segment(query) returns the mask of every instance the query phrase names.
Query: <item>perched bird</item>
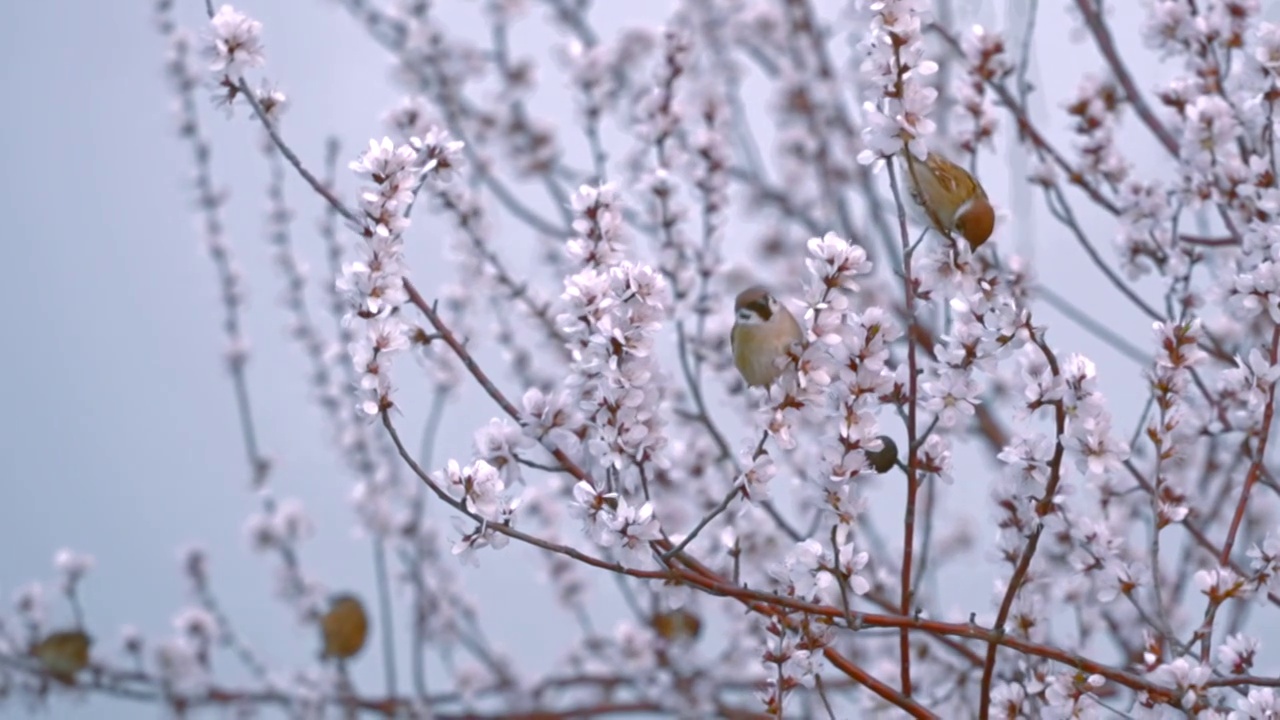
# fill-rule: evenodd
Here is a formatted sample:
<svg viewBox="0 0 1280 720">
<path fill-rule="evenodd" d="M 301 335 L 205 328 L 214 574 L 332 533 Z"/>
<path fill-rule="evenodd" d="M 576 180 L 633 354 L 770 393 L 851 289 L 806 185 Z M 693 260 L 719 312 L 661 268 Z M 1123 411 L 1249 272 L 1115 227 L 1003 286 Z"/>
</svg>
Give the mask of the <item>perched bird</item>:
<svg viewBox="0 0 1280 720">
<path fill-rule="evenodd" d="M 657 634 L 668 642 L 677 642 L 694 639 L 699 635 L 702 623 L 698 616 L 684 609 L 677 609 L 656 614 L 652 619 L 652 625 Z"/>
<path fill-rule="evenodd" d="M 894 467 L 898 459 L 898 449 L 893 439 L 886 435 L 880 435 L 879 438 L 882 442 L 882 448 L 877 451 L 866 451 L 865 455 L 868 461 L 877 473 L 884 474 Z"/>
<path fill-rule="evenodd" d="M 783 361 L 790 346 L 804 340 L 804 333 L 792 313 L 772 296 L 763 286 L 753 286 L 741 292 L 735 300 L 735 321 L 730 337 L 735 364 L 748 386 L 771 386 L 783 372 Z"/>
<path fill-rule="evenodd" d="M 73 684 L 75 674 L 84 669 L 89 663 L 89 651 L 93 640 L 82 630 L 69 630 L 51 633 L 31 648 L 31 654 L 37 658 L 51 677 L 65 684 Z"/>
<path fill-rule="evenodd" d="M 321 658 L 335 658 L 344 660 L 357 654 L 364 646 L 368 630 L 368 617 L 362 604 L 356 596 L 351 594 L 340 594 L 332 597 L 328 611 L 320 618 L 323 646 Z"/>
<path fill-rule="evenodd" d="M 956 233 L 966 239 L 972 250 L 977 250 L 990 236 L 994 228 L 995 216 L 994 211 L 981 184 L 965 169 L 936 153 L 930 153 L 922 162 L 908 151 L 904 151 L 902 163 L 912 198 L 923 211 L 931 225 L 949 238 Z"/>
</svg>

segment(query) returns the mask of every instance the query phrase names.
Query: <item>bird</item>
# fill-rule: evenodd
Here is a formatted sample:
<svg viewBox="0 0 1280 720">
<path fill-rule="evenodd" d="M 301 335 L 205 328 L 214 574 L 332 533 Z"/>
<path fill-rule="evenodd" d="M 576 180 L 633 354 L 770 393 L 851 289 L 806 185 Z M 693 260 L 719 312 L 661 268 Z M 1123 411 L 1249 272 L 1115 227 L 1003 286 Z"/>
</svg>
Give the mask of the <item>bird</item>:
<svg viewBox="0 0 1280 720">
<path fill-rule="evenodd" d="M 916 205 L 923 210 L 930 224 L 949 239 L 954 234 L 962 235 L 974 252 L 988 240 L 994 229 L 995 215 L 984 188 L 968 171 L 937 153 L 930 152 L 922 162 L 909 151 L 903 151 L 903 165 L 911 196 Z"/>
<path fill-rule="evenodd" d="M 898 460 L 898 450 L 895 441 L 887 435 L 879 435 L 878 439 L 882 442 L 882 448 L 878 450 L 865 452 L 866 459 L 877 473 L 884 474 L 895 466 Z"/>
<path fill-rule="evenodd" d="M 770 386 L 782 375 L 784 368 L 782 362 L 792 344 L 803 342 L 804 332 L 792 313 L 785 307 L 763 286 L 755 285 L 741 292 L 735 299 L 735 319 L 730 338 L 735 365 L 748 386 Z"/>
<path fill-rule="evenodd" d="M 51 677 L 65 684 L 73 684 L 75 674 L 84 669 L 89 663 L 89 654 L 92 638 L 80 629 L 53 632 L 31 648 L 31 654 L 37 658 Z"/>
<path fill-rule="evenodd" d="M 323 646 L 321 658 L 333 658 L 345 660 L 359 653 L 365 644 L 369 624 L 366 612 L 361 602 L 355 595 L 343 593 L 335 595 L 330 599 L 329 609 L 320 618 Z"/>
<path fill-rule="evenodd" d="M 702 623 L 697 615 L 687 610 L 681 609 L 677 609 L 658 613 L 652 617 L 652 625 L 656 633 L 666 641 L 674 643 L 689 640 L 696 639 L 700 632 Z"/>
</svg>

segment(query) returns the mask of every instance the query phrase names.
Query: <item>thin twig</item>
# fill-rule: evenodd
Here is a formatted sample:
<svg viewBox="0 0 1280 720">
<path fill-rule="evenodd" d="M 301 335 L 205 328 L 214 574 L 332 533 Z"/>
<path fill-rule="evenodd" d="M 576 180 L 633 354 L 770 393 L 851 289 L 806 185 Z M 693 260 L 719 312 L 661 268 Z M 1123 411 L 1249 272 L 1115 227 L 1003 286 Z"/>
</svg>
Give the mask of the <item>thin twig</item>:
<svg viewBox="0 0 1280 720">
<path fill-rule="evenodd" d="M 1043 496 L 1036 503 L 1036 514 L 1042 517 L 1051 511 L 1062 475 L 1062 462 L 1065 450 L 1064 441 L 1067 415 L 1064 400 L 1058 399 L 1050 404 L 1055 408 L 1055 444 L 1049 467 L 1049 476 Z M 1042 520 L 1035 528 L 1028 539 L 1010 580 L 993 625 L 995 634 L 1003 637 L 1005 630 L 1004 626 L 1016 597 L 1028 572 L 1044 527 Z M 981 681 L 979 719 L 986 720 L 990 716 L 991 690 L 998 646 L 993 642 L 988 645 Z M 1056 358 L 1043 339 L 1037 336 L 1032 339 L 1040 348 L 1055 378 L 1061 378 L 1061 372 Z"/>
<path fill-rule="evenodd" d="M 1271 382 L 1268 389 L 1267 400 L 1257 446 L 1253 453 L 1253 459 L 1242 487 L 1241 492 L 1226 539 L 1219 555 L 1219 562 L 1224 566 L 1228 563 L 1247 504 L 1252 487 L 1257 481 L 1262 471 L 1274 416 L 1275 402 L 1275 383 Z M 1269 363 L 1274 368 L 1280 358 L 1280 325 L 1276 325 L 1272 334 Z"/>
<path fill-rule="evenodd" d="M 1168 153 L 1175 158 L 1179 156 L 1178 144 L 1167 128 L 1156 116 L 1139 91 L 1126 65 L 1120 57 L 1109 29 L 1102 16 L 1100 1 L 1095 7 L 1094 0 L 1076 0 L 1076 6 L 1080 11 L 1086 26 L 1089 30 L 1116 80 L 1123 89 L 1127 98 L 1140 118 Z"/>
<path fill-rule="evenodd" d="M 908 445 L 907 474 L 907 497 L 904 509 L 903 552 L 900 576 L 901 591 L 899 611 L 904 616 L 910 614 L 912 599 L 912 571 L 917 493 L 919 489 L 918 464 L 920 446 L 917 435 L 918 393 L 917 337 L 909 329 L 907 333 L 908 345 L 908 391 L 909 405 L 906 425 Z M 900 192 L 892 158 L 886 164 L 892 191 L 897 210 L 902 251 L 905 305 L 909 327 L 915 324 L 915 287 L 912 274 L 914 251 L 907 229 L 905 206 Z M 901 631 L 899 640 L 900 674 L 903 693 L 910 698 L 912 691 L 909 631 L 904 627 Z M 899 77 L 899 87 L 903 83 Z M 907 163 L 910 169 L 913 163 Z"/>
</svg>

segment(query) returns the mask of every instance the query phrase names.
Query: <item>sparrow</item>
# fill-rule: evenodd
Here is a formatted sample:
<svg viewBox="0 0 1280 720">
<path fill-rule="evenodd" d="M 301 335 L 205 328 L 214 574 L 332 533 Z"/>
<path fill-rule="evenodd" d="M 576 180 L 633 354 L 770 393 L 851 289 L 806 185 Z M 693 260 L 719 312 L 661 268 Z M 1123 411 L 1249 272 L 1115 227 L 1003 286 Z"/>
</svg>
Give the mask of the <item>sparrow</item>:
<svg viewBox="0 0 1280 720">
<path fill-rule="evenodd" d="M 792 313 L 778 301 L 763 286 L 753 286 L 741 292 L 735 300 L 735 319 L 730 338 L 735 364 L 748 386 L 770 386 L 782 375 L 788 351 L 792 344 L 803 342 L 804 333 Z"/>
<path fill-rule="evenodd" d="M 368 630 L 368 618 L 363 606 L 358 598 L 351 594 L 338 594 L 331 598 L 328 611 L 320 618 L 323 646 L 321 658 L 334 658 L 344 660 L 357 654 L 364 646 Z"/>
<path fill-rule="evenodd" d="M 930 152 L 925 160 L 921 161 L 908 151 L 904 151 L 902 164 L 912 199 L 923 211 L 932 226 L 950 239 L 955 234 L 962 236 L 975 251 L 988 240 L 994 228 L 995 214 L 983 187 L 968 171 L 937 153 Z"/>
<path fill-rule="evenodd" d="M 31 654 L 37 658 L 51 677 L 65 684 L 73 684 L 75 674 L 84 669 L 89 663 L 89 651 L 93 640 L 82 630 L 69 630 L 51 633 L 31 648 Z"/>
<path fill-rule="evenodd" d="M 652 625 L 657 634 L 668 642 L 675 642 L 696 639 L 700 633 L 702 622 L 698 616 L 684 609 L 677 609 L 656 614 L 652 619 Z"/>
<path fill-rule="evenodd" d="M 898 450 L 895 441 L 887 435 L 881 435 L 877 437 L 882 443 L 882 449 L 875 451 L 866 450 L 865 455 L 874 470 L 879 474 L 883 474 L 894 468 L 898 460 Z"/>
</svg>

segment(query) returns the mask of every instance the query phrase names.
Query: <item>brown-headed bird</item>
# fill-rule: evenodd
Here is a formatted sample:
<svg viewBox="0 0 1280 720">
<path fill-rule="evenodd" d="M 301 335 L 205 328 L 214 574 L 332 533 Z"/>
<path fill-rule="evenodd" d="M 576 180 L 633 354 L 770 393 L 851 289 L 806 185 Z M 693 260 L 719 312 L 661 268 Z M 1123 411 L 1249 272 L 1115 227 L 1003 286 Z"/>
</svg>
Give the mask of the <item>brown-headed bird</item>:
<svg viewBox="0 0 1280 720">
<path fill-rule="evenodd" d="M 787 353 L 792 344 L 803 342 L 804 332 L 792 313 L 776 299 L 763 286 L 753 286 L 741 292 L 735 300 L 735 321 L 731 334 L 731 343 L 735 364 L 748 386 L 771 386 L 784 372 Z"/>
<path fill-rule="evenodd" d="M 950 239 L 955 234 L 962 236 L 975 251 L 988 240 L 994 229 L 995 217 L 994 211 L 982 186 L 968 171 L 937 153 L 930 152 L 923 162 L 908 151 L 904 151 L 902 164 L 912 199 L 921 208 L 933 227 Z"/>
<path fill-rule="evenodd" d="M 320 619 L 323 643 L 322 658 L 334 658 L 345 660 L 357 654 L 364 647 L 369 627 L 367 614 L 360 600 L 353 594 L 339 594 L 332 597 L 327 611 Z"/>
<path fill-rule="evenodd" d="M 89 653 L 92 640 L 86 633 L 80 630 L 68 630 L 51 633 L 31 648 L 31 654 L 37 658 L 50 676 L 65 684 L 73 684 L 75 675 L 89 664 Z"/>
</svg>

